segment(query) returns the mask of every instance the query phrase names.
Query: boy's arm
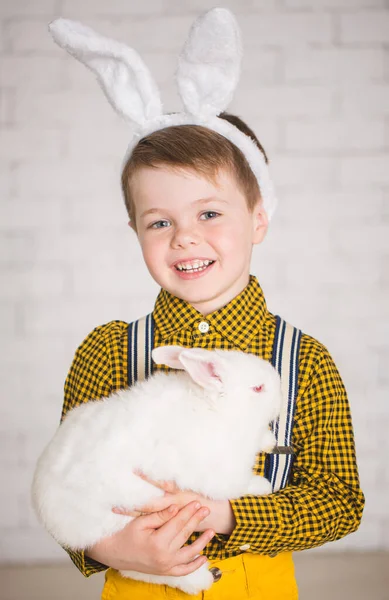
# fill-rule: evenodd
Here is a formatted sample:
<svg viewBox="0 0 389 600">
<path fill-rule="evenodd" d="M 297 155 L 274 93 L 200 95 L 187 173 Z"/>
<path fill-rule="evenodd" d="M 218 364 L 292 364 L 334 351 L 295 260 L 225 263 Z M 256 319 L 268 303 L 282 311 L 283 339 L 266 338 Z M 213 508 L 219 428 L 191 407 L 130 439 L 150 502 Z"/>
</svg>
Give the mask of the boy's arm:
<svg viewBox="0 0 389 600">
<path fill-rule="evenodd" d="M 74 407 L 90 400 L 109 396 L 112 392 L 111 370 L 109 366 L 109 361 L 105 343 L 98 326 L 89 334 L 77 349 L 65 382 L 64 391 L 64 400 L 61 420 L 65 417 L 66 413 Z M 107 569 L 107 566 L 86 556 L 85 551 L 73 551 L 64 547 L 73 562 L 85 577 Z"/>
<path fill-rule="evenodd" d="M 157 514 L 132 520 L 127 526 L 117 533 L 102 540 L 96 553 L 96 544 L 90 551 L 96 560 L 88 556 L 88 550 L 75 552 L 65 548 L 73 562 L 85 577 L 107 569 L 107 565 L 98 560 L 104 560 L 115 569 L 136 570 L 148 573 L 157 573 L 162 560 L 168 560 L 169 575 L 190 574 L 202 564 L 200 554 L 215 532 L 208 530 L 189 548 L 184 551 L 180 548 L 187 537 L 199 529 L 199 524 L 203 521 L 202 506 L 199 510 L 193 502 L 179 510 L 177 506 L 172 513 L 168 509 Z M 123 335 L 127 326 L 124 322 L 113 322 L 97 328 L 91 332 L 77 350 L 65 382 L 65 396 L 63 410 L 63 417 L 73 407 L 89 400 L 109 396 L 113 391 L 125 387 L 127 380 L 121 358 L 126 350 L 127 335 Z"/>
<path fill-rule="evenodd" d="M 293 433 L 293 443 L 296 455 L 290 484 L 285 488 L 268 496 L 245 496 L 230 503 L 237 523 L 230 535 L 216 535 L 226 551 L 237 550 L 244 545 L 249 545 L 250 551 L 273 556 L 282 551 L 293 551 L 316 547 L 328 541 L 334 541 L 356 530 L 360 522 L 364 505 L 364 497 L 360 487 L 355 452 L 353 432 L 349 406 L 345 389 L 333 360 L 324 347 L 320 347 L 311 370 L 308 384 L 298 402 Z"/>
</svg>

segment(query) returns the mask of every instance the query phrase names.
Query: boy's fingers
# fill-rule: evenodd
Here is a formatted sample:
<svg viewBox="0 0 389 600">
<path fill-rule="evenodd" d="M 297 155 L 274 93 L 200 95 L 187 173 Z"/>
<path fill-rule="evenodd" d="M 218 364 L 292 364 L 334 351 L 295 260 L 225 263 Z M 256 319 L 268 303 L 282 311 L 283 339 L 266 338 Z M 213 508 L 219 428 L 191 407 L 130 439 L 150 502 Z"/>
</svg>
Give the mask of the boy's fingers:
<svg viewBox="0 0 389 600">
<path fill-rule="evenodd" d="M 205 507 L 200 507 L 200 505 L 197 501 L 193 501 L 182 508 L 175 517 L 162 526 L 158 535 L 165 536 L 167 545 L 174 544 L 177 550 L 180 549 L 190 536 L 196 529 L 199 523 L 209 514 L 209 510 Z"/>
<path fill-rule="evenodd" d="M 164 481 L 166 480 L 156 481 L 151 479 L 140 470 L 136 469 L 135 468 L 134 473 L 141 478 L 151 484 L 167 492 L 172 493 L 176 493 L 180 490 L 174 481 Z"/>
<path fill-rule="evenodd" d="M 175 502 L 174 498 L 172 496 L 165 493 L 164 496 L 156 498 L 151 501 L 147 504 L 142 505 L 134 507 L 133 510 L 138 511 L 143 514 L 147 514 L 155 512 L 163 511 Z"/>
<path fill-rule="evenodd" d="M 182 526 L 179 526 L 178 529 L 177 534 L 174 540 L 174 543 L 177 547 L 177 549 L 181 548 L 187 541 L 194 531 L 198 530 L 198 525 L 208 516 L 210 511 L 207 507 L 202 507 L 194 513 L 192 517 L 188 520 L 183 521 Z"/>
<path fill-rule="evenodd" d="M 122 515 L 127 516 L 137 517 L 142 515 L 143 513 L 139 511 L 135 510 L 130 510 L 120 507 L 114 507 L 112 510 L 113 513 Z"/>
<path fill-rule="evenodd" d="M 191 544 L 183 547 L 178 551 L 177 556 L 177 560 L 184 565 L 194 560 L 195 557 L 203 550 L 210 540 L 214 537 L 215 533 L 212 529 L 208 529 L 197 539 Z"/>
<path fill-rule="evenodd" d="M 173 576 L 182 576 L 187 575 L 193 572 L 199 568 L 207 562 L 207 558 L 203 556 L 198 556 L 198 557 L 186 564 L 182 564 L 174 566 L 169 573 L 169 574 Z"/>
<path fill-rule="evenodd" d="M 176 505 L 171 505 L 163 510 L 149 514 L 145 515 L 139 517 L 139 521 L 142 523 L 144 528 L 156 529 L 160 528 L 173 518 L 177 513 L 179 509 Z"/>
</svg>

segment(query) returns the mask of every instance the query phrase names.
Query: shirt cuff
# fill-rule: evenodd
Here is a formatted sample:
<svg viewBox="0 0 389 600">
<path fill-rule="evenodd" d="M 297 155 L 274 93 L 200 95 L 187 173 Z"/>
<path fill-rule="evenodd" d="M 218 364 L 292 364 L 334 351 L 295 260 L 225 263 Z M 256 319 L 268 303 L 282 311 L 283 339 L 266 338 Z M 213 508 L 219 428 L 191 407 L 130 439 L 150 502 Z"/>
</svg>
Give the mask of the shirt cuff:
<svg viewBox="0 0 389 600">
<path fill-rule="evenodd" d="M 277 548 L 277 541 L 280 528 L 280 519 L 277 513 L 276 505 L 273 498 L 274 494 L 267 496 L 254 496 L 250 495 L 242 497 L 238 499 L 229 500 L 235 517 L 236 523 L 235 527 L 229 536 L 218 534 L 215 536 L 224 546 L 224 550 L 228 552 L 244 552 L 250 550 L 253 552 L 274 556 L 278 553 Z"/>
<path fill-rule="evenodd" d="M 75 552 L 73 551 L 67 550 L 68 554 L 75 565 L 84 576 L 88 577 L 94 574 L 108 569 L 109 567 L 85 555 L 84 551 L 79 551 Z"/>
</svg>

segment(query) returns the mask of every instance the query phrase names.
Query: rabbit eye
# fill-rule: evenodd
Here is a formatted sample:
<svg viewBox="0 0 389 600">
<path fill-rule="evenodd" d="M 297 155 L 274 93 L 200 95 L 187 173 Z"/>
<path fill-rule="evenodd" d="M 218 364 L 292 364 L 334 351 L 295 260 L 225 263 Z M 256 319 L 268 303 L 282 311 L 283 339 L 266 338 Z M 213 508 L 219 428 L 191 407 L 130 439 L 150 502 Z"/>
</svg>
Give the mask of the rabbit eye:
<svg viewBox="0 0 389 600">
<path fill-rule="evenodd" d="M 263 385 L 256 386 L 252 388 L 254 392 L 260 393 L 260 392 L 264 391 L 264 385 L 262 384 Z"/>
</svg>

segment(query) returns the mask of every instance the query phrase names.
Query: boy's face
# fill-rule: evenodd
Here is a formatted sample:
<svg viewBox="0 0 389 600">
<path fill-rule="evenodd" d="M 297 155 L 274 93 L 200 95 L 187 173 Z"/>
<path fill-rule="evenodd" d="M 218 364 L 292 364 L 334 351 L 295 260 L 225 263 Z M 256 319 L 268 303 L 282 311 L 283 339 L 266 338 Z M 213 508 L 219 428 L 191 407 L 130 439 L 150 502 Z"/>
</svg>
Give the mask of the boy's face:
<svg viewBox="0 0 389 600">
<path fill-rule="evenodd" d="M 166 166 L 155 168 L 141 168 L 134 175 L 131 183 L 132 193 L 135 202 L 137 233 L 147 267 L 154 280 L 170 293 L 188 302 L 204 315 L 208 314 L 224 306 L 244 289 L 249 280 L 252 246 L 261 242 L 266 234 L 268 222 L 260 201 L 252 214 L 248 209 L 246 199 L 236 183 L 234 176 L 224 169 L 219 171 L 215 184 L 193 171 L 185 169 L 174 170 Z M 193 266 L 199 270 L 178 270 L 177 264 L 181 266 Z M 205 267 L 202 261 L 214 261 Z"/>
</svg>

